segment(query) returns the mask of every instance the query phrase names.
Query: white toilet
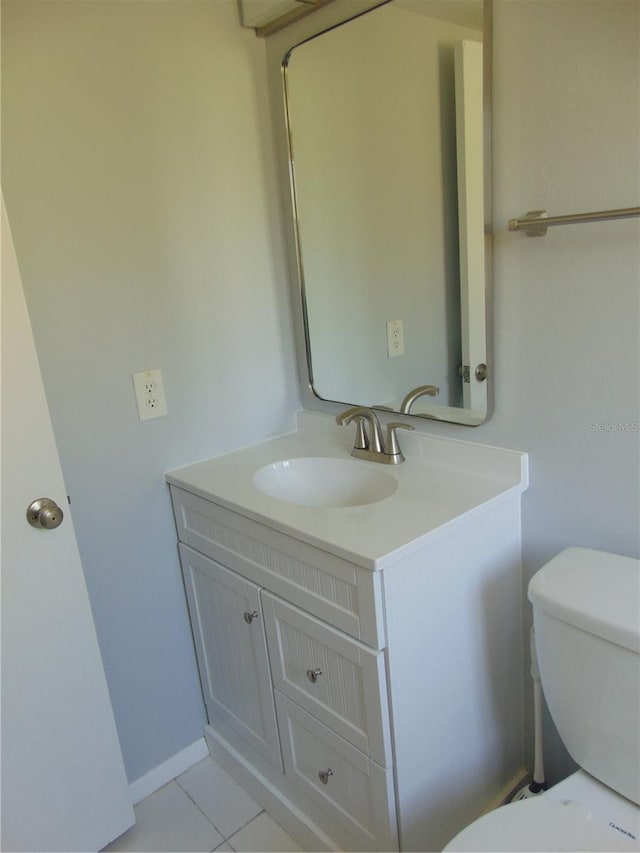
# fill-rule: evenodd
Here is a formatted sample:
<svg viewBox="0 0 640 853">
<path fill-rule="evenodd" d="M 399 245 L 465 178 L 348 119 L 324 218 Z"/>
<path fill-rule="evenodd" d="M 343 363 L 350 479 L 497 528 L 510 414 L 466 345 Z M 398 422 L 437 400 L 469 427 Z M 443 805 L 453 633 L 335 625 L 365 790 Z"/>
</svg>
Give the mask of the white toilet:
<svg viewBox="0 0 640 853">
<path fill-rule="evenodd" d="M 551 715 L 568 750 L 581 769 L 540 796 L 505 805 L 475 821 L 448 844 L 445 851 L 595 851 L 640 850 L 640 561 L 629 558 L 573 547 L 556 556 L 531 579 L 528 595 L 533 605 L 536 646 L 542 685 Z"/>
</svg>

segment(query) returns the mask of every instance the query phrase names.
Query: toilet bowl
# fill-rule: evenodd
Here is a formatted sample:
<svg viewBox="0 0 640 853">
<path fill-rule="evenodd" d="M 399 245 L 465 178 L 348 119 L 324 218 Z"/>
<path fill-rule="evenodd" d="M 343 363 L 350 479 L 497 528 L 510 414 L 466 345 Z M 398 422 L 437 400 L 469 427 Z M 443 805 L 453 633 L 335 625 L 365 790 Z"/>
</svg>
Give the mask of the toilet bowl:
<svg viewBox="0 0 640 853">
<path fill-rule="evenodd" d="M 505 805 L 481 817 L 460 833 L 445 847 L 445 851 L 512 851 L 610 851 L 640 851 L 640 807 L 603 785 L 584 771 L 580 770 L 541 795 Z"/>
<path fill-rule="evenodd" d="M 464 829 L 444 849 L 450 851 L 640 851 L 640 561 L 601 552 L 575 548 L 562 552 L 535 575 L 529 586 L 529 597 L 532 603 L 541 681 L 550 712 L 568 751 L 581 769 L 539 796 L 507 804 L 483 816 Z"/>
</svg>

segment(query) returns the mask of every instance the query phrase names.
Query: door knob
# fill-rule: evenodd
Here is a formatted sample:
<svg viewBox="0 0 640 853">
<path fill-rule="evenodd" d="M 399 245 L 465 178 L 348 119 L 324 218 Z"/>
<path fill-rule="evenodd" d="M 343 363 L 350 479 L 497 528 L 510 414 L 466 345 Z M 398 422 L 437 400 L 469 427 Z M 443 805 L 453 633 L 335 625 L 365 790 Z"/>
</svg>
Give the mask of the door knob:
<svg viewBox="0 0 640 853">
<path fill-rule="evenodd" d="M 43 529 L 55 529 L 62 523 L 64 516 L 63 512 L 57 504 L 53 500 L 46 498 L 39 498 L 31 503 L 27 510 L 27 520 L 33 527 Z"/>
</svg>

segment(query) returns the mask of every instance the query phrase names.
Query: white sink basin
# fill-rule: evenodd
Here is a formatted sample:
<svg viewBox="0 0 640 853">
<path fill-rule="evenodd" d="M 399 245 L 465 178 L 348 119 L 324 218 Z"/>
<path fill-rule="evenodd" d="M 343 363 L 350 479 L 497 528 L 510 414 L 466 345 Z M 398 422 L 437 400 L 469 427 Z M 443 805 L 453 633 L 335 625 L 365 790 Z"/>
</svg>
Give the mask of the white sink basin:
<svg viewBox="0 0 640 853">
<path fill-rule="evenodd" d="M 337 458 L 307 457 L 278 461 L 260 468 L 255 474 L 254 483 L 259 490 L 273 498 L 304 506 L 331 507 L 354 507 L 378 502 L 390 496 L 396 491 L 397 481 L 392 475 L 376 468 L 370 463 Z"/>
</svg>

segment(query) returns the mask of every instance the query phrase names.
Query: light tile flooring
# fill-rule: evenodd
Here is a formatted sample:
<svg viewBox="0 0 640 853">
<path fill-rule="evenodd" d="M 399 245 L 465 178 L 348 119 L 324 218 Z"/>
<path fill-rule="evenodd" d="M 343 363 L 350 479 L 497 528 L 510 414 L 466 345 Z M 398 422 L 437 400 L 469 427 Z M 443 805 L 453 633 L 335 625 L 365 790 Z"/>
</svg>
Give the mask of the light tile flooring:
<svg viewBox="0 0 640 853">
<path fill-rule="evenodd" d="M 154 851 L 169 853 L 208 853 L 212 851 L 259 851 L 263 853 L 299 853 L 303 848 L 293 839 L 250 797 L 237 784 L 213 759 L 208 757 L 135 806 L 136 824 L 104 849 L 108 853 L 117 851 L 143 853 Z"/>
</svg>

